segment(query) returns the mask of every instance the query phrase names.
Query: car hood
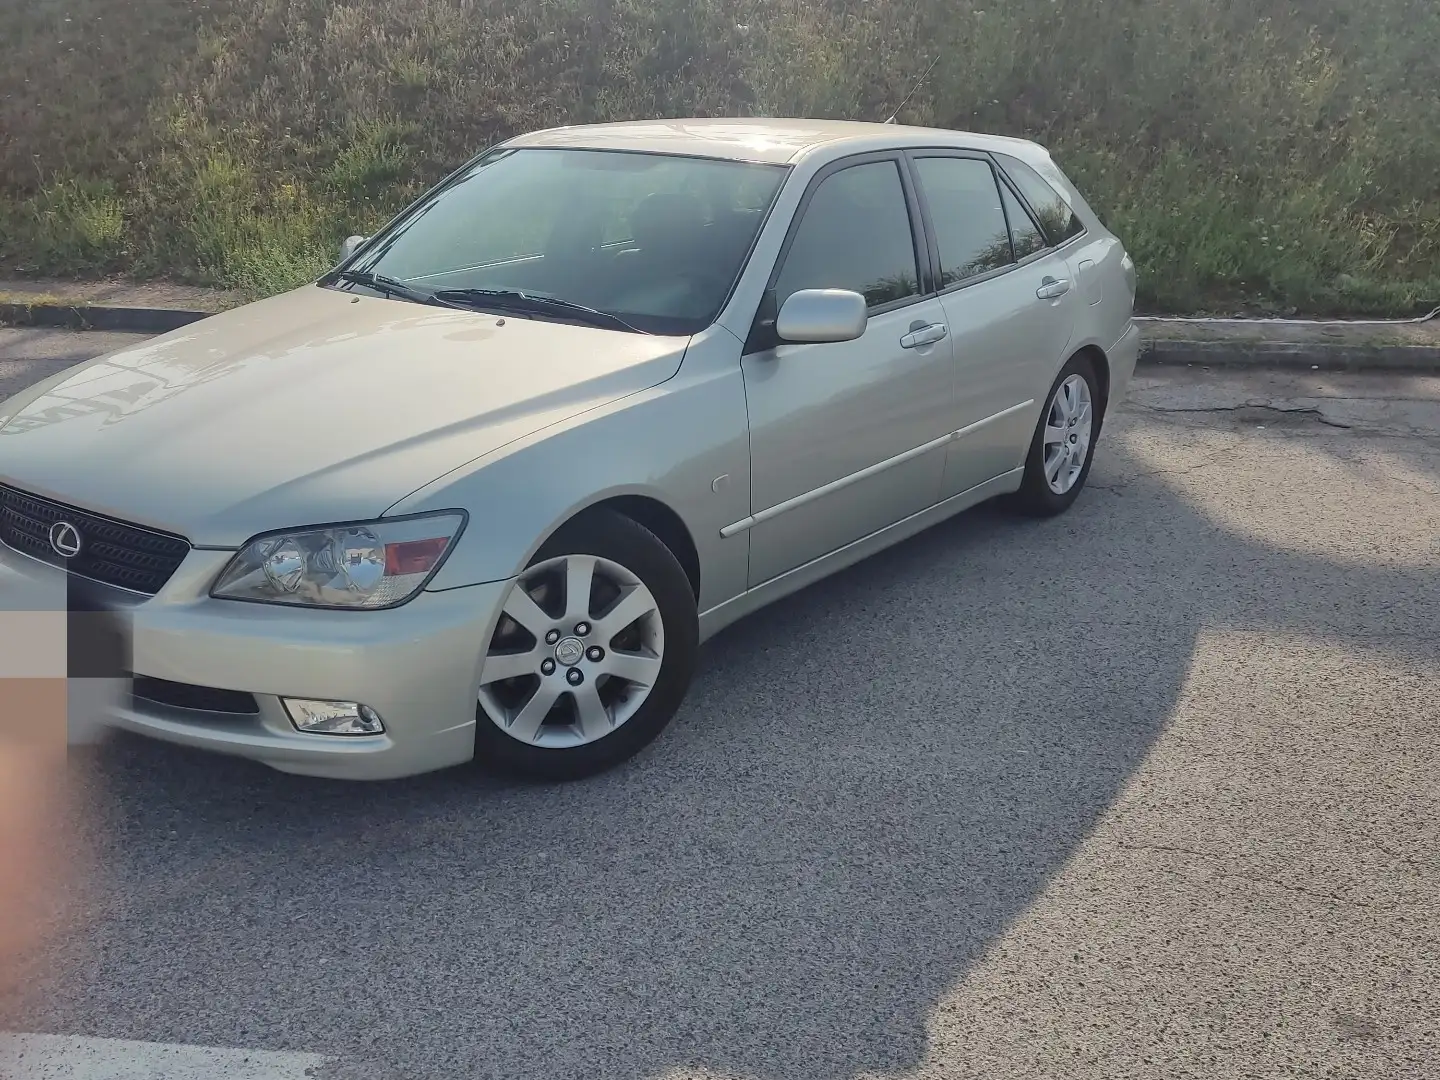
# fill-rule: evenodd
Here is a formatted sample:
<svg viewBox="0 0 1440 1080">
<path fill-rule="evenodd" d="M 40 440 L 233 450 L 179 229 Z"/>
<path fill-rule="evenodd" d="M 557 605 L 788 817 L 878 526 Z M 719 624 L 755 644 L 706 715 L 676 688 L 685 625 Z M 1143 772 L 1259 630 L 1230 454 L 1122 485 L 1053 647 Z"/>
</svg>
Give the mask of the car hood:
<svg viewBox="0 0 1440 1080">
<path fill-rule="evenodd" d="M 403 497 L 448 471 L 552 424 L 661 383 L 676 373 L 688 339 L 649 336 L 515 317 L 455 311 L 310 286 L 223 314 L 64 371 L 0 403 L 0 482 L 95 512 L 185 535 L 197 546 L 234 547 L 260 532 L 302 525 L 377 517 Z"/>
</svg>

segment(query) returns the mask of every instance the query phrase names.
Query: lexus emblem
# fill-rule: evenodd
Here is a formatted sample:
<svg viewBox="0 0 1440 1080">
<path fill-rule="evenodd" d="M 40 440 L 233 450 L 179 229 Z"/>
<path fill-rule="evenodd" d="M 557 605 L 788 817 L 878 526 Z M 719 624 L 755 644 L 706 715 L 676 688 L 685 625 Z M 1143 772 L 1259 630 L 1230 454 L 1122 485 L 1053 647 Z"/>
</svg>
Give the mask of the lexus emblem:
<svg viewBox="0 0 1440 1080">
<path fill-rule="evenodd" d="M 82 538 L 77 528 L 69 522 L 59 521 L 52 525 L 49 531 L 49 541 L 55 552 L 65 558 L 72 558 L 79 554 L 82 548 Z"/>
</svg>

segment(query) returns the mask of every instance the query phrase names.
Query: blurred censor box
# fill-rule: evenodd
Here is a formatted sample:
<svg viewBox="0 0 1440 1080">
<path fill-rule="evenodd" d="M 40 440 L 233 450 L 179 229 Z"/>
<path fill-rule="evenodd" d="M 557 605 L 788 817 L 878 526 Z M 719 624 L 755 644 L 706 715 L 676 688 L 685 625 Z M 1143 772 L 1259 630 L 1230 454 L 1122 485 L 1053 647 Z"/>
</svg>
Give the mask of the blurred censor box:
<svg viewBox="0 0 1440 1080">
<path fill-rule="evenodd" d="M 126 610 L 108 601 L 103 588 L 42 566 L 33 576 L 0 564 L 0 739 L 48 743 L 55 747 L 91 744 L 103 739 L 106 720 L 129 692 L 130 638 Z"/>
</svg>

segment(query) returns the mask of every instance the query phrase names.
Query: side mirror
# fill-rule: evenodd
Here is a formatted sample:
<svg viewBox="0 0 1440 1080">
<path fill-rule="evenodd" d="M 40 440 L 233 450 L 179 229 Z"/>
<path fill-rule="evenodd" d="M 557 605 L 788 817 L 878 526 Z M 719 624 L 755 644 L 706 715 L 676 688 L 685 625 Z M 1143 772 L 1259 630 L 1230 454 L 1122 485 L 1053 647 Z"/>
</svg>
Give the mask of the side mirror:
<svg viewBox="0 0 1440 1080">
<path fill-rule="evenodd" d="M 858 339 L 864 334 L 868 317 L 866 299 L 857 292 L 835 289 L 799 290 L 790 295 L 780 309 L 775 326 L 776 335 L 783 343 L 836 343 Z"/>
<path fill-rule="evenodd" d="M 342 243 L 340 255 L 340 260 L 342 263 L 348 260 L 361 245 L 365 243 L 368 237 L 356 235 L 352 235 Z"/>
</svg>

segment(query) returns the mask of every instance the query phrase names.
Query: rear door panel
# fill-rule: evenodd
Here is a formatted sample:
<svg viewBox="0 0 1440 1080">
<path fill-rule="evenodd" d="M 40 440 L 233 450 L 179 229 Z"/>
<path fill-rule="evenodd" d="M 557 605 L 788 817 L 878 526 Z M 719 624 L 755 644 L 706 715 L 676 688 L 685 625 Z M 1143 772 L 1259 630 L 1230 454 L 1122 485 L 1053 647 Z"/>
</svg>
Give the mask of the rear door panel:
<svg viewBox="0 0 1440 1080">
<path fill-rule="evenodd" d="M 996 278 L 942 295 L 946 318 L 953 331 L 957 376 L 956 397 L 961 417 L 961 430 L 967 431 L 948 448 L 942 494 L 946 498 L 1023 465 L 1048 387 L 1063 361 L 1074 322 L 1071 311 L 1080 300 L 1075 289 L 1056 300 L 1039 300 L 1036 293 L 1049 278 L 1063 279 L 1069 272 L 1063 257 L 1054 255 L 1012 270 Z"/>
<path fill-rule="evenodd" d="M 909 155 L 926 216 L 927 236 L 937 258 L 933 271 L 945 286 L 939 298 L 952 333 L 956 378 L 956 439 L 947 449 L 941 496 L 950 497 L 1022 465 L 1047 387 L 1063 361 L 1075 322 L 1074 309 L 1081 301 L 1065 257 L 1047 245 L 1012 191 L 1003 186 L 987 155 L 926 150 Z M 1010 222 L 1029 221 L 1034 237 L 1018 259 Z M 1071 283 L 1067 291 L 1049 300 L 1038 295 L 1046 284 L 1060 281 Z"/>
</svg>

